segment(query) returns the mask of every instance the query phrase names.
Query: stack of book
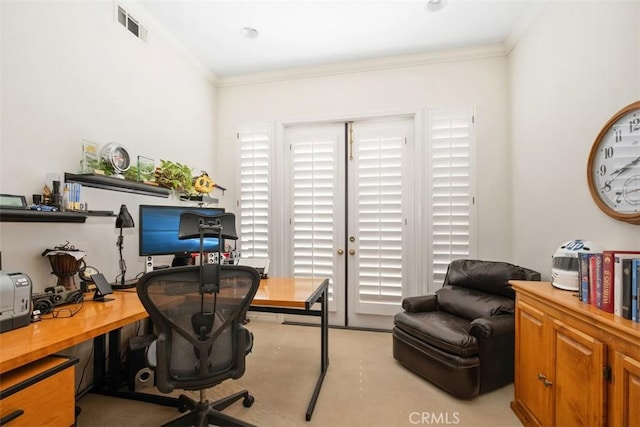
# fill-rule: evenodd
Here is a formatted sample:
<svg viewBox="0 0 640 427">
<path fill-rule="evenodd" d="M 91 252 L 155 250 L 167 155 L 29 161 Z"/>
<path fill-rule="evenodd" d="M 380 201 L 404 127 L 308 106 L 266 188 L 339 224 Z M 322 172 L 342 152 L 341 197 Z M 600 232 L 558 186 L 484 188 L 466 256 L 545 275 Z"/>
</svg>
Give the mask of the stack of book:
<svg viewBox="0 0 640 427">
<path fill-rule="evenodd" d="M 602 310 L 640 323 L 640 306 L 639 302 L 640 286 L 640 251 L 624 251 L 606 250 L 601 253 L 580 253 L 578 272 L 580 280 L 579 296 L 581 301 L 593 305 Z"/>
</svg>

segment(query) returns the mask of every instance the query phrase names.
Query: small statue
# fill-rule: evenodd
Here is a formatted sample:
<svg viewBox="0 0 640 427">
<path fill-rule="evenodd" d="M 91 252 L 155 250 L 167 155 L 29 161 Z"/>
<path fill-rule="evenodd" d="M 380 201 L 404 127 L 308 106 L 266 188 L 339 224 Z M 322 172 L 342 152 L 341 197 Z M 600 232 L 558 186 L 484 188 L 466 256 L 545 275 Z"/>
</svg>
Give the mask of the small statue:
<svg viewBox="0 0 640 427">
<path fill-rule="evenodd" d="M 200 176 L 194 178 L 194 188 L 197 192 L 202 194 L 206 194 L 210 193 L 213 189 L 215 185 L 212 179 L 209 177 L 207 172 L 203 171 Z"/>
<path fill-rule="evenodd" d="M 46 205 L 50 205 L 51 201 L 52 191 L 49 187 L 49 186 L 45 184 L 42 191 L 43 204 Z"/>
</svg>

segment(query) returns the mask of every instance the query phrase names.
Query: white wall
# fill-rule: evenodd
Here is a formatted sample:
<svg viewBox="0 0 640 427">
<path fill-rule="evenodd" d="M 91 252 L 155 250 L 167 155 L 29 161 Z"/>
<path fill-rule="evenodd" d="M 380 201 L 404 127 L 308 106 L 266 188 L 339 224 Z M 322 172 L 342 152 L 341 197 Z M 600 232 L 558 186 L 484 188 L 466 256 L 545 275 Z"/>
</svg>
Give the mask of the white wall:
<svg viewBox="0 0 640 427">
<path fill-rule="evenodd" d="M 366 71 L 346 72 L 317 77 L 297 78 L 256 83 L 237 84 L 219 87 L 217 96 L 219 156 L 218 167 L 222 177 L 235 177 L 235 134 L 239 126 L 261 123 L 276 125 L 285 122 L 334 119 L 346 119 L 392 112 L 422 111 L 427 108 L 471 105 L 476 107 L 478 175 L 476 182 L 477 217 L 477 255 L 482 258 L 507 260 L 511 259 L 510 242 L 510 186 L 509 171 L 507 65 L 504 55 L 480 58 Z M 237 195 L 232 187 L 225 202 L 231 203 Z"/>
<path fill-rule="evenodd" d="M 78 172 L 81 155 L 81 140 L 87 139 L 100 144 L 115 141 L 125 145 L 135 161 L 137 155 L 176 161 L 192 166 L 196 172 L 207 169 L 214 179 L 215 89 L 208 74 L 186 57 L 160 29 L 141 15 L 133 15 L 149 26 L 148 43 L 143 43 L 114 21 L 114 3 L 110 1 L 37 1 L 21 2 L 4 0 L 0 2 L 2 25 L 1 111 L 0 192 L 26 195 L 30 203 L 32 194 L 41 192 L 48 173 Z M 21 223 L 0 222 L 0 246 L 3 270 L 29 273 L 37 291 L 56 283 L 48 263 L 41 255 L 43 250 L 68 241 L 87 252 L 86 262 L 96 267 L 111 280 L 118 272 L 115 219 L 90 217 L 85 224 Z M 175 200 L 86 188 L 82 193 L 90 209 L 119 211 L 120 204 L 125 203 L 136 220 L 138 204 L 184 204 Z M 142 258 L 138 256 L 137 228 L 125 231 L 124 252 L 130 279 L 143 269 Z"/>
<path fill-rule="evenodd" d="M 507 58 L 490 57 L 278 81 L 229 85 L 215 90 L 205 72 L 181 55 L 150 21 L 149 42 L 142 43 L 113 21 L 113 2 L 29 2 L 1 1 L 0 6 L 2 27 L 0 192 L 29 195 L 40 192 L 48 173 L 77 172 L 82 138 L 103 144 L 112 140 L 125 144 L 132 154 L 176 160 L 210 172 L 216 181 L 230 188 L 221 205 L 233 209 L 235 196 L 233 186 L 236 127 L 252 123 L 349 117 L 436 107 L 473 104 L 477 110 L 477 253 L 480 258 L 510 260 L 548 273 L 551 255 L 560 243 L 580 236 L 610 248 L 637 248 L 640 244 L 640 228 L 609 219 L 596 208 L 586 186 L 586 161 L 593 139 L 602 125 L 618 108 L 640 98 L 640 6 L 638 2 L 555 2 L 547 5 Z M 39 289 L 55 282 L 41 251 L 67 240 L 88 253 L 87 261 L 112 277 L 117 273 L 116 231 L 111 218 L 89 218 L 86 224 L 0 223 L 0 245 L 3 269 L 28 272 Z M 92 209 L 116 210 L 125 202 L 135 216 L 140 203 L 177 203 L 176 201 L 86 188 L 85 199 Z M 125 256 L 132 274 L 142 270 L 142 261 L 137 255 L 137 231 L 125 230 Z M 219 141 L 219 152 L 214 152 L 213 140 Z"/>
<path fill-rule="evenodd" d="M 640 249 L 640 227 L 613 220 L 598 210 L 589 193 L 586 175 L 587 158 L 595 138 L 602 126 L 616 111 L 640 98 L 640 1 L 611 2 L 550 2 L 540 13 L 537 19 L 509 55 L 509 60 L 513 196 L 512 201 L 513 222 L 512 243 L 514 260 L 541 271 L 546 279 L 550 277 L 551 256 L 561 243 L 578 238 L 592 240 L 606 249 Z"/>
</svg>

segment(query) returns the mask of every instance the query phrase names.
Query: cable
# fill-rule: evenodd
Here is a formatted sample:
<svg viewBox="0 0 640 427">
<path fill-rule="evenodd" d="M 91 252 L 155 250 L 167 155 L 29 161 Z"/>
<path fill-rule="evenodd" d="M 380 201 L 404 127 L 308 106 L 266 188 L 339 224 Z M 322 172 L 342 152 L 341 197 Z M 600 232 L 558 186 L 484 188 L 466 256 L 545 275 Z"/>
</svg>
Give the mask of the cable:
<svg viewBox="0 0 640 427">
<path fill-rule="evenodd" d="M 79 397 L 80 389 L 86 370 L 92 355 L 94 354 L 95 344 L 92 344 L 91 351 L 83 368 L 82 371 L 78 385 L 76 391 L 76 397 Z"/>
</svg>

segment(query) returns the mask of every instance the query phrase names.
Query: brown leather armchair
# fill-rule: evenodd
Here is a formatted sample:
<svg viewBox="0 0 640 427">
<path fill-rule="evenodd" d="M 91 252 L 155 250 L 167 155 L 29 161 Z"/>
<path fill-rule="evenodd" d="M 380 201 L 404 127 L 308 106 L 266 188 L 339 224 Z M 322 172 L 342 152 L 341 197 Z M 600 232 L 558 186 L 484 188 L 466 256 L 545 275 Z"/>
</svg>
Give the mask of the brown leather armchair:
<svg viewBox="0 0 640 427">
<path fill-rule="evenodd" d="M 395 316 L 393 334 L 393 355 L 402 365 L 458 398 L 470 398 L 482 393 L 494 390 L 512 382 L 514 373 L 514 341 L 515 321 L 514 316 L 515 294 L 508 283 L 509 280 L 540 280 L 540 273 L 505 262 L 472 260 L 454 260 L 449 266 L 442 288 L 431 295 L 404 298 L 402 304 L 404 311 Z"/>
</svg>

